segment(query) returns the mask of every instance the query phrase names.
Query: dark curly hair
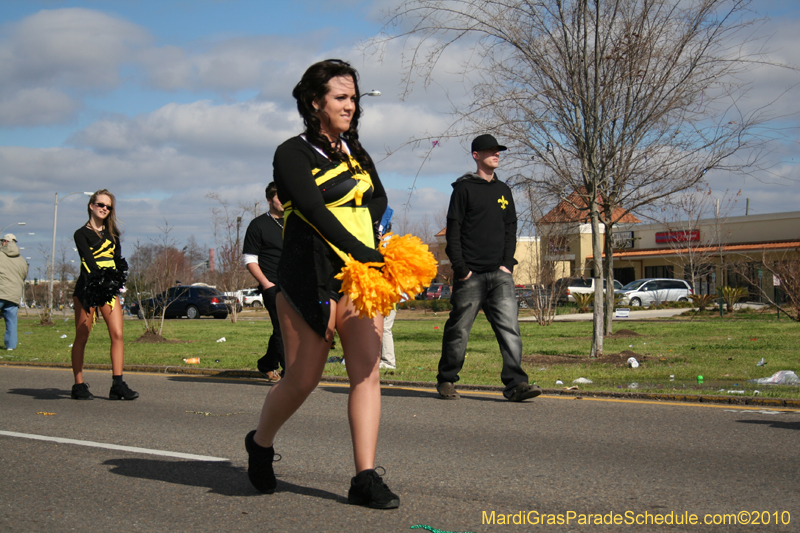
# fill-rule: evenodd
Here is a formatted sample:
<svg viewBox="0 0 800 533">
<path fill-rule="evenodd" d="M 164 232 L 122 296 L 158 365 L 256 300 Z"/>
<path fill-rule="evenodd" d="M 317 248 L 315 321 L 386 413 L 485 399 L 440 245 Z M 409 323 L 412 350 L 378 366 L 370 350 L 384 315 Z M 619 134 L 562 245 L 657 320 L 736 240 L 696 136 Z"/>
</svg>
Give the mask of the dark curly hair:
<svg viewBox="0 0 800 533">
<path fill-rule="evenodd" d="M 314 102 L 322 100 L 329 91 L 328 82 L 333 78 L 341 76 L 348 76 L 352 78 L 355 87 L 356 99 L 356 107 L 351 121 L 349 130 L 339 136 L 347 142 L 351 154 L 365 171 L 374 170 L 374 162 L 360 144 L 358 133 L 358 121 L 362 111 L 360 104 L 360 92 L 358 86 L 358 73 L 349 63 L 336 59 L 329 59 L 314 64 L 308 68 L 292 92 L 292 96 L 296 99 L 298 110 L 303 119 L 305 127 L 305 135 L 309 142 L 323 151 L 331 160 L 348 162 L 347 155 L 340 150 L 332 149 L 330 141 L 321 133 L 321 123 L 314 108 Z"/>
</svg>

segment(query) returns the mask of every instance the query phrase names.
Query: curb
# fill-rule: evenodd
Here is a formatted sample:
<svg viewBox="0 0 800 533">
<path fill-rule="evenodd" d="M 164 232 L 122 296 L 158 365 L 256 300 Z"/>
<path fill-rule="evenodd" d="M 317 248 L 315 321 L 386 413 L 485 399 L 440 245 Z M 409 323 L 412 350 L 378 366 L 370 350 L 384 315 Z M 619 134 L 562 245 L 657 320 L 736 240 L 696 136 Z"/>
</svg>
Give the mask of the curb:
<svg viewBox="0 0 800 533">
<path fill-rule="evenodd" d="M 607 398 L 625 400 L 648 400 L 665 402 L 710 404 L 740 406 L 757 406 L 773 408 L 791 408 L 800 409 L 800 399 L 767 398 L 731 396 L 694 395 L 684 394 L 607 391 L 588 391 L 542 388 L 543 394 L 550 396 L 568 396 L 577 399 L 590 398 Z M 220 370 L 177 366 L 131 365 L 125 367 L 125 372 L 135 372 L 182 375 L 195 375 L 224 378 L 264 379 L 260 372 L 248 370 Z M 71 369 L 71 363 L 18 362 L 4 361 L 0 366 L 9 366 Z M 415 387 L 435 389 L 435 384 L 431 382 L 407 381 L 380 379 L 381 384 L 402 387 Z M 462 391 L 473 391 L 502 392 L 502 387 L 486 385 L 466 385 L 458 385 Z M 347 377 L 323 376 L 320 383 L 349 383 Z M 85 364 L 84 369 L 111 371 L 111 364 Z"/>
</svg>

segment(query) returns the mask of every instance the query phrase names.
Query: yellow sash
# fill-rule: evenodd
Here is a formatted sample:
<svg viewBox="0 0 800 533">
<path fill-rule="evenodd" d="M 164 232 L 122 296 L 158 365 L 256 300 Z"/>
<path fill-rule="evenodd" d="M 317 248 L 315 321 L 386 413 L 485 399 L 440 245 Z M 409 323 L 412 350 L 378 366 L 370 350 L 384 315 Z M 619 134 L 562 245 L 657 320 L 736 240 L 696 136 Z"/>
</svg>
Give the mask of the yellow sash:
<svg viewBox="0 0 800 533">
<path fill-rule="evenodd" d="M 351 178 L 356 180 L 356 185 L 342 197 L 325 205 L 331 212 L 348 231 L 366 245 L 372 246 L 374 242 L 374 230 L 370 213 L 366 206 L 362 205 L 363 196 L 373 186 L 371 176 L 365 172 L 353 157 L 349 156 L 350 167 L 344 162 L 326 170 L 316 168 L 312 170 L 312 174 L 318 187 L 322 187 L 327 183 L 344 178 Z M 292 215 L 296 215 L 313 227 L 320 234 L 343 261 L 347 261 L 347 255 L 327 240 L 319 229 L 315 227 L 298 211 L 292 208 L 291 202 L 286 202 L 284 206 L 284 228 L 289 221 Z M 352 202 L 356 206 L 344 205 Z M 355 172 L 349 169 L 353 168 Z"/>
</svg>

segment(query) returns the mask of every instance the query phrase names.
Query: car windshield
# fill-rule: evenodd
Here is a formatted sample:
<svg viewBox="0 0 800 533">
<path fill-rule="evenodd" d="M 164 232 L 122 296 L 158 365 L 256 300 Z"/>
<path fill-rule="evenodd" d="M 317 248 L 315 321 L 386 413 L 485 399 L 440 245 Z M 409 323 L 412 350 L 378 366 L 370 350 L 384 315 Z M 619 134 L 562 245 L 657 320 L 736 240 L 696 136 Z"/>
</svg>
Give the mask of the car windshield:
<svg viewBox="0 0 800 533">
<path fill-rule="evenodd" d="M 625 285 L 622 289 L 623 290 L 633 290 L 637 289 L 647 281 L 648 280 L 635 280 Z"/>
</svg>

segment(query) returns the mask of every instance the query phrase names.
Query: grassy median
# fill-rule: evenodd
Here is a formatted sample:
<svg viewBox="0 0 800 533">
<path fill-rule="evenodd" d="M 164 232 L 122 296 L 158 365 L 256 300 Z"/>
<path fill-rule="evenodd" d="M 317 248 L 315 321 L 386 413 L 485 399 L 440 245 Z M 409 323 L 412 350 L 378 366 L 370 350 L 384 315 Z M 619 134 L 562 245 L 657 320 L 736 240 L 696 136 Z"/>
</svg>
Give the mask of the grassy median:
<svg viewBox="0 0 800 533">
<path fill-rule="evenodd" d="M 699 394 L 742 395 L 783 398 L 800 398 L 800 387 L 757 385 L 747 380 L 767 377 L 780 370 L 791 370 L 800 374 L 797 348 L 800 344 L 800 324 L 768 313 L 746 312 L 720 318 L 718 314 L 693 315 L 690 311 L 686 316 L 665 320 L 617 322 L 615 334 L 605 338 L 603 358 L 592 360 L 588 357 L 591 341 L 591 322 L 557 322 L 545 328 L 529 322 L 520 323 L 523 340 L 523 364 L 532 381 L 545 388 L 575 387 L 574 380 L 584 377 L 594 383 L 576 385 L 584 391 L 611 391 L 672 392 Z M 125 319 L 126 365 L 188 366 L 214 369 L 255 370 L 255 362 L 264 352 L 271 326 L 265 312 L 245 311 L 238 322 L 210 319 L 165 321 L 163 335 L 167 341 L 158 343 L 141 342 L 143 322 L 136 319 Z M 400 311 L 393 327 L 398 369 L 381 372 L 386 380 L 434 382 L 447 313 L 428 311 Z M 54 318 L 55 326 L 42 326 L 36 317 L 20 313 L 18 350 L 3 353 L 0 361 L 69 363 L 71 344 L 74 338 L 74 322 L 70 316 Z M 499 377 L 501 361 L 496 340 L 488 323 L 481 314 L 472 330 L 460 384 L 500 385 Z M 86 363 L 109 363 L 109 339 L 104 323 L 98 322 L 86 350 Z M 346 369 L 340 362 L 326 364 L 326 376 L 346 376 Z M 636 358 L 640 368 L 630 368 L 626 362 L 631 356 Z M 200 358 L 199 366 L 185 363 L 187 358 Z M 330 357 L 342 357 L 339 346 L 330 352 Z M 767 365 L 756 366 L 763 357 Z M 697 379 L 701 374 L 703 378 L 702 386 Z"/>
</svg>

